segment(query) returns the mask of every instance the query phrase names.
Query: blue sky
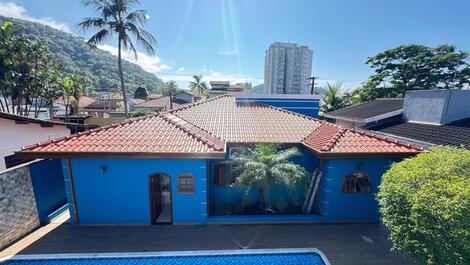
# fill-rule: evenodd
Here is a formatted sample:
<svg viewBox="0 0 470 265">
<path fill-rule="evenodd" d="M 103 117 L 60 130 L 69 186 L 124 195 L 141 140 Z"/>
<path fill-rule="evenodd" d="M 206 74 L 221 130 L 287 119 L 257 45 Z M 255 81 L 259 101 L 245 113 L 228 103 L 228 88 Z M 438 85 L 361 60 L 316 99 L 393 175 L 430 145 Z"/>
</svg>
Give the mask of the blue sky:
<svg viewBox="0 0 470 265">
<path fill-rule="evenodd" d="M 313 71 L 323 82 L 330 81 L 344 82 L 347 87 L 355 87 L 367 78 L 371 71 L 364 63 L 367 57 L 383 50 L 403 44 L 415 43 L 433 46 L 440 44 L 455 44 L 459 49 L 470 51 L 470 20 L 468 16 L 470 0 L 390 0 L 386 1 L 371 0 L 184 0 L 141 0 L 143 9 L 148 9 L 151 19 L 146 28 L 158 38 L 156 57 L 141 56 L 138 62 L 147 70 L 166 80 L 174 79 L 183 87 L 187 86 L 187 81 L 192 74 L 203 74 L 207 81 L 226 79 L 234 81 L 250 81 L 256 84 L 263 83 L 264 53 L 269 44 L 276 41 L 301 43 L 314 50 Z M 94 15 L 91 10 L 81 7 L 80 0 L 24 0 L 4 1 L 0 0 L 0 14 L 41 22 L 68 31 L 75 35 L 90 36 L 80 32 L 76 26 L 83 18 Z M 115 53 L 116 41 L 111 40 L 103 48 Z"/>
</svg>

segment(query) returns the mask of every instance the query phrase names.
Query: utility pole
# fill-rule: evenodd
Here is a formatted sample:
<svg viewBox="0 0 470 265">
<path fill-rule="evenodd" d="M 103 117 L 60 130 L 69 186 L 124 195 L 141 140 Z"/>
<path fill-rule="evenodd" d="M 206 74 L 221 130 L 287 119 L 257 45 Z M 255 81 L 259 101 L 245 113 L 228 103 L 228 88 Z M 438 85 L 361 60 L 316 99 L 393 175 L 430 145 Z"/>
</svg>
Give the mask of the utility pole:
<svg viewBox="0 0 470 265">
<path fill-rule="evenodd" d="M 308 78 L 307 79 L 307 80 L 311 80 L 311 93 L 312 95 L 316 93 L 314 91 L 315 79 L 319 78 L 318 77 L 314 76 Z"/>
</svg>

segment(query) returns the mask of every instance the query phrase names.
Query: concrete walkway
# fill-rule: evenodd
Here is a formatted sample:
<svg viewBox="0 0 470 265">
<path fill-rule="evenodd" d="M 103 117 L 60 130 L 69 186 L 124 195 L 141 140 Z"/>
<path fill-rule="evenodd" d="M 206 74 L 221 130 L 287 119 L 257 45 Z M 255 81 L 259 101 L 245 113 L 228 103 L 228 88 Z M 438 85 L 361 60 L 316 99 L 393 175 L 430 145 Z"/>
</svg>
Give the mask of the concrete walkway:
<svg viewBox="0 0 470 265">
<path fill-rule="evenodd" d="M 39 228 L 10 246 L 0 252 L 0 259 L 9 256 L 15 255 L 19 253 L 37 241 L 41 238 L 61 225 L 69 220 L 69 214 L 68 210 L 63 212 L 56 217 L 48 224 Z"/>
<path fill-rule="evenodd" d="M 371 265 L 375 264 L 379 265 L 412 264 L 400 255 L 390 252 L 390 243 L 386 238 L 387 232 L 381 224 L 356 224 L 326 225 L 322 224 L 276 225 L 237 225 L 175 226 L 170 225 L 158 226 L 82 226 L 74 227 L 67 223 L 60 223 L 56 222 L 44 227 L 38 230 L 9 248 L 1 252 L 1 255 L 24 254 L 82 253 L 125 252 L 200 250 L 211 250 L 249 248 L 317 248 L 323 251 L 333 265 L 349 264 Z"/>
</svg>

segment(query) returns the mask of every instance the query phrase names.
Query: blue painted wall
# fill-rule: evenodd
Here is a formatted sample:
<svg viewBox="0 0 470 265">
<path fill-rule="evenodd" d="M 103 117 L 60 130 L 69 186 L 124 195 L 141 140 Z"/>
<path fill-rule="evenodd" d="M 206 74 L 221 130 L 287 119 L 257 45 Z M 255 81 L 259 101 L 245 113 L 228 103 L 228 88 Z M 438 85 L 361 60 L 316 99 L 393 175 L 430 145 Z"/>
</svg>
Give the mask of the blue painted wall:
<svg viewBox="0 0 470 265">
<path fill-rule="evenodd" d="M 301 94 L 299 98 L 271 98 L 267 97 L 265 98 L 261 97 L 257 98 L 254 97 L 246 98 L 241 97 L 236 99 L 238 103 L 239 102 L 258 102 L 263 104 L 270 105 L 276 107 L 281 108 L 315 118 L 318 118 L 319 106 L 319 99 L 308 99 L 302 98 Z"/>
<path fill-rule="evenodd" d="M 152 174 L 161 172 L 167 174 L 171 177 L 173 219 L 173 223 L 196 223 L 203 224 L 207 222 L 206 159 L 71 159 L 71 165 L 78 216 L 80 224 L 151 224 L 148 178 Z M 187 172 L 192 173 L 196 181 L 194 194 L 178 194 L 176 182 L 178 175 Z M 102 166 L 106 168 L 105 172 L 101 173 Z"/>
<path fill-rule="evenodd" d="M 67 201 L 65 193 L 64 180 L 61 167 L 61 160 L 43 160 L 38 162 L 30 164 L 29 169 L 31 177 L 40 222 L 43 223 L 49 222 L 48 214 L 49 215 L 67 203 Z"/>
<path fill-rule="evenodd" d="M 393 162 L 391 159 L 346 159 L 342 160 L 331 160 L 323 161 L 323 178 L 321 183 L 320 200 L 324 222 L 374 222 L 379 221 L 378 205 L 375 198 L 382 176 L 389 168 Z M 365 173 L 371 177 L 371 181 L 373 193 L 342 193 L 343 177 L 348 174 L 360 171 Z"/>
<path fill-rule="evenodd" d="M 206 178 L 210 179 L 210 199 L 211 203 L 232 202 L 239 200 L 241 194 L 237 194 L 228 192 L 228 185 L 219 188 L 213 184 L 212 173 L 206 176 L 206 163 L 210 166 L 217 161 L 213 160 L 207 161 L 203 159 L 71 159 L 79 220 L 81 224 L 150 224 L 150 207 L 148 185 L 148 177 L 152 174 L 160 172 L 165 173 L 171 176 L 172 185 L 173 219 L 174 223 L 193 223 L 204 224 L 208 222 L 231 222 L 308 220 L 322 222 L 375 222 L 379 220 L 378 206 L 375 197 L 382 175 L 394 161 L 390 159 L 361 159 L 323 160 L 320 166 L 320 160 L 307 150 L 302 148 L 303 156 L 295 159 L 297 163 L 301 164 L 311 173 L 316 167 L 321 166 L 323 174 L 319 192 L 319 202 L 314 209 L 314 214 L 298 218 L 300 215 L 282 216 L 221 216 L 207 217 L 207 183 Z M 362 171 L 371 177 L 373 193 L 342 193 L 343 176 L 356 171 Z M 191 172 L 196 178 L 195 194 L 177 194 L 176 177 L 183 172 Z M 106 167 L 106 173 L 100 173 L 100 167 Z M 69 201 L 71 193 L 67 193 Z"/>
</svg>

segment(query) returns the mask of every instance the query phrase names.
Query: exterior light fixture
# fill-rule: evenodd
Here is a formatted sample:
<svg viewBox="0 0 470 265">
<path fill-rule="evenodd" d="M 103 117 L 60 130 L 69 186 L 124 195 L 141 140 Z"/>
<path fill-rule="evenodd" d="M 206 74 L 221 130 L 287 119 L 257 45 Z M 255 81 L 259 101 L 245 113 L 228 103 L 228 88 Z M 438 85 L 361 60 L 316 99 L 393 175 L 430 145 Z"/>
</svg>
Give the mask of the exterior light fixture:
<svg viewBox="0 0 470 265">
<path fill-rule="evenodd" d="M 106 173 L 107 169 L 107 167 L 105 166 L 101 166 L 100 169 L 100 173 L 102 174 Z"/>
</svg>

